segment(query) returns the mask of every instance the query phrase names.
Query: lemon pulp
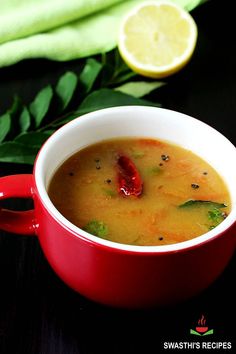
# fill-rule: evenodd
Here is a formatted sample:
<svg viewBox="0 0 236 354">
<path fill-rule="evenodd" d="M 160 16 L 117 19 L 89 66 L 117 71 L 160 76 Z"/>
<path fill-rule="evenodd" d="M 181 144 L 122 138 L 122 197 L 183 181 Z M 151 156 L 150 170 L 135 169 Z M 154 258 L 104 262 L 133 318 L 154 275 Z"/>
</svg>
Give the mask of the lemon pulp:
<svg viewBox="0 0 236 354">
<path fill-rule="evenodd" d="M 180 70 L 190 59 L 195 49 L 197 37 L 197 27 L 191 15 L 186 11 L 173 3 L 165 1 L 153 1 L 143 3 L 132 9 L 125 18 L 121 26 L 118 42 L 118 47 L 121 55 L 128 66 L 139 74 L 155 78 L 160 78 L 168 76 Z"/>
</svg>

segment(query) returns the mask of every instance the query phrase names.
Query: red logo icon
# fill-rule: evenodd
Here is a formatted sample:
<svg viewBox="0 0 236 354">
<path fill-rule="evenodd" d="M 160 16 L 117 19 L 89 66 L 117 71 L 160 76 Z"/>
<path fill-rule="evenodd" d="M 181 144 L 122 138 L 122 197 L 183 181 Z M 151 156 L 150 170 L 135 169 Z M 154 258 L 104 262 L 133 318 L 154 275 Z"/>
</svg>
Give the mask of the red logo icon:
<svg viewBox="0 0 236 354">
<path fill-rule="evenodd" d="M 198 324 L 195 328 L 195 330 L 191 329 L 190 330 L 190 334 L 204 336 L 204 335 L 208 335 L 213 334 L 214 330 L 212 328 L 210 331 L 208 326 L 206 326 L 206 319 L 203 314 L 199 320 L 198 319 Z"/>
</svg>

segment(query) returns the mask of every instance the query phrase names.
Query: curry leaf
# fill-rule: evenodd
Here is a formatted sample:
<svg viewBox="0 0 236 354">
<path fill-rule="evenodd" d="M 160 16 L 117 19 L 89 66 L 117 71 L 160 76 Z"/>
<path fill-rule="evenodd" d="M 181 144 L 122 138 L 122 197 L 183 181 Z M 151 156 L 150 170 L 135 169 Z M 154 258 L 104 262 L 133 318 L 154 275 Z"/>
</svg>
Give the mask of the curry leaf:
<svg viewBox="0 0 236 354">
<path fill-rule="evenodd" d="M 179 204 L 179 208 L 185 208 L 199 206 L 206 206 L 218 208 L 222 208 L 227 207 L 227 205 L 223 203 L 221 203 L 205 200 L 193 200 L 191 199 L 180 205 Z"/>
<path fill-rule="evenodd" d="M 86 63 L 79 77 L 79 79 L 82 84 L 84 88 L 85 93 L 88 93 L 92 88 L 94 83 L 100 72 L 102 68 L 102 64 L 96 60 L 92 58 L 88 58 L 90 59 L 87 59 Z"/>
<path fill-rule="evenodd" d="M 17 135 L 20 129 L 19 116 L 19 115 L 22 110 L 22 102 L 20 98 L 16 95 L 14 95 L 13 100 L 13 102 L 11 106 L 7 111 L 6 113 L 9 113 L 11 121 L 11 125 L 10 130 L 5 140 L 11 140 L 13 139 L 15 135 Z"/>
<path fill-rule="evenodd" d="M 10 141 L 11 142 L 6 142 L 1 144 L 0 147 L 0 161 L 3 162 L 7 162 L 29 164 L 33 164 L 38 151 L 38 148 L 33 146 L 25 145 L 18 142 L 14 142 Z"/>
<path fill-rule="evenodd" d="M 163 86 L 165 83 L 161 81 L 148 82 L 144 81 L 135 81 L 133 82 L 129 82 L 124 84 L 120 86 L 115 88 L 116 91 L 119 91 L 132 96 L 139 98 L 149 94 L 150 93 L 154 90 Z"/>
<path fill-rule="evenodd" d="M 13 103 L 9 110 L 8 109 L 8 113 L 12 116 L 16 115 L 21 108 L 22 108 L 22 104 L 20 98 L 16 95 L 14 95 L 13 99 Z"/>
<path fill-rule="evenodd" d="M 105 88 L 100 90 L 94 91 L 86 97 L 79 107 L 77 111 L 78 114 L 83 114 L 89 112 L 94 111 L 105 108 L 117 106 L 132 105 L 139 105 L 156 106 L 160 106 L 159 104 L 155 103 L 128 95 L 114 90 Z"/>
<path fill-rule="evenodd" d="M 2 142 L 5 138 L 9 132 L 11 127 L 11 118 L 9 113 L 6 113 L 0 117 L 0 142 Z"/>
<path fill-rule="evenodd" d="M 48 139 L 52 132 L 50 131 L 51 132 L 44 131 L 46 132 L 30 132 L 21 134 L 16 137 L 14 141 L 25 145 L 32 146 L 36 146 L 36 147 L 40 148 L 43 143 Z"/>
<path fill-rule="evenodd" d="M 19 121 L 20 129 L 21 132 L 25 132 L 29 129 L 30 125 L 30 123 L 31 119 L 30 114 L 27 108 L 28 107 L 24 107 L 19 117 Z"/>
<path fill-rule="evenodd" d="M 53 95 L 53 91 L 50 85 L 48 85 L 48 86 L 42 89 L 36 96 L 34 100 L 30 105 L 30 113 L 33 115 L 35 123 L 36 128 L 39 127 L 42 122 L 43 119 L 48 111 Z"/>
<path fill-rule="evenodd" d="M 138 75 L 130 69 L 124 62 L 121 57 L 118 50 L 116 49 L 111 52 L 106 53 L 102 54 L 102 62 L 103 66 L 101 82 L 103 87 L 106 86 L 112 87 L 128 80 Z"/>
<path fill-rule="evenodd" d="M 135 82 L 117 87 L 121 83 L 123 83 L 138 75 L 129 69 L 120 56 L 117 49 L 103 55 L 100 61 L 90 58 L 83 60 L 82 65 L 82 70 L 79 77 L 74 73 L 69 71 L 62 75 L 55 86 L 56 100 L 53 102 L 54 91 L 50 85 L 40 90 L 33 100 L 28 106 L 24 105 L 18 96 L 14 96 L 13 105 L 0 118 L 0 161 L 5 162 L 27 163 L 32 164 L 39 149 L 44 142 L 57 128 L 83 114 L 89 112 L 109 107 L 128 105 L 139 105 L 160 106 L 159 104 L 140 98 L 140 97 L 149 93 L 156 88 L 162 86 L 163 82 Z M 77 88 L 80 89 L 78 100 L 79 107 L 76 107 L 73 97 Z M 51 109 L 52 104 L 56 104 L 60 99 L 59 109 L 55 110 Z M 43 124 L 43 119 L 47 117 L 46 124 Z M 50 118 L 48 114 L 49 110 L 52 114 Z M 59 112 L 63 113 L 59 116 Z M 96 91 L 94 88 L 96 84 Z"/>
<path fill-rule="evenodd" d="M 59 80 L 55 90 L 61 101 L 61 105 L 62 109 L 60 110 L 64 110 L 67 107 L 70 102 L 72 98 L 77 85 L 78 79 L 76 74 L 72 72 L 69 71 L 65 73 Z"/>
</svg>

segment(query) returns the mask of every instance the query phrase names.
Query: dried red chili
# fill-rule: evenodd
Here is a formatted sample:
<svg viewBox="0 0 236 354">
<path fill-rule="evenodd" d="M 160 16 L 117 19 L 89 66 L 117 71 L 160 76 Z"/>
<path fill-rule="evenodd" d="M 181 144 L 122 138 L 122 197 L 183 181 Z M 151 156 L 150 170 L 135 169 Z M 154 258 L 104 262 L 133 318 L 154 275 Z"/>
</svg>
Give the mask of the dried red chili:
<svg viewBox="0 0 236 354">
<path fill-rule="evenodd" d="M 134 195 L 135 196 L 139 196 L 142 194 L 143 184 L 141 177 L 137 168 L 133 161 L 128 157 L 123 155 L 118 158 L 117 164 L 118 163 L 119 170 L 118 175 L 119 192 L 125 195 L 126 196 Z"/>
</svg>

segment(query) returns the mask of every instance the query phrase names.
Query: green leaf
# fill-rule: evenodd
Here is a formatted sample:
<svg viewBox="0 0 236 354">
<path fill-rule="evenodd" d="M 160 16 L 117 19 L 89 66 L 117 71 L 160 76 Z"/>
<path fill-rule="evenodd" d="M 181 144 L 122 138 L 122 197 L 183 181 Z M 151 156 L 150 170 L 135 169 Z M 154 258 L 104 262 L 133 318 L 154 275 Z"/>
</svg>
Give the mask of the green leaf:
<svg viewBox="0 0 236 354">
<path fill-rule="evenodd" d="M 17 135 L 21 132 L 21 129 L 19 121 L 19 115 L 22 110 L 23 107 L 21 99 L 16 95 L 14 95 L 13 100 L 13 102 L 11 106 L 7 111 L 7 112 L 10 116 L 11 120 L 11 126 L 6 139 L 5 140 L 11 141 Z"/>
<path fill-rule="evenodd" d="M 210 330 L 209 330 L 202 335 L 203 336 L 210 335 L 214 333 L 214 330 L 212 329 Z"/>
<path fill-rule="evenodd" d="M 138 98 L 110 89 L 99 89 L 101 90 L 94 91 L 86 97 L 79 107 L 77 111 L 78 115 L 93 111 L 105 108 L 117 106 L 132 105 L 142 105 L 155 106 L 159 106 L 159 104 L 149 101 Z"/>
<path fill-rule="evenodd" d="M 39 127 L 42 122 L 43 119 L 47 113 L 53 96 L 53 92 L 52 88 L 49 84 L 48 86 L 42 89 L 36 96 L 34 100 L 30 105 L 30 113 L 33 115 L 35 123 L 36 128 Z"/>
<path fill-rule="evenodd" d="M 179 204 L 179 208 L 186 208 L 191 207 L 206 206 L 218 208 L 222 208 L 227 207 L 227 205 L 223 203 L 219 203 L 211 201 L 201 200 L 189 200 L 184 203 L 180 205 Z"/>
<path fill-rule="evenodd" d="M 34 146 L 38 148 L 40 148 L 43 143 L 50 137 L 51 133 L 52 132 L 30 132 L 26 133 L 23 133 L 17 136 L 14 141 L 15 141 L 22 144 L 30 146 Z"/>
<path fill-rule="evenodd" d="M 23 108 L 22 107 L 22 104 L 20 99 L 16 94 L 13 98 L 13 103 L 9 110 L 8 109 L 8 113 L 12 116 L 16 115 L 18 113 L 19 109 Z"/>
<path fill-rule="evenodd" d="M 87 93 L 92 89 L 94 83 L 100 72 L 102 68 L 102 64 L 96 60 L 92 58 L 88 58 L 90 59 L 87 59 L 86 63 L 79 77 L 79 79 L 83 86 L 86 94 Z"/>
<path fill-rule="evenodd" d="M 0 147 L 0 161 L 3 162 L 19 163 L 24 164 L 33 164 L 38 151 L 37 147 L 25 145 L 18 142 L 14 142 L 10 141 L 12 142 L 6 142 L 1 144 Z"/>
<path fill-rule="evenodd" d="M 105 237 L 108 235 L 108 227 L 101 221 L 93 220 L 88 223 L 87 224 L 84 228 L 85 231 L 92 234 L 93 235 L 104 238 Z"/>
<path fill-rule="evenodd" d="M 130 79 L 138 75 L 132 71 L 131 70 L 124 62 L 120 55 L 118 50 L 117 49 L 107 53 L 103 54 L 102 57 L 103 70 L 102 71 L 101 85 L 102 87 L 113 86 L 117 85 Z"/>
<path fill-rule="evenodd" d="M 116 90 L 130 95 L 136 97 L 142 97 L 149 94 L 150 93 L 154 90 L 163 86 L 165 83 L 161 81 L 148 82 L 144 81 L 137 81 L 133 82 L 129 82 L 122 85 L 114 89 Z"/>
<path fill-rule="evenodd" d="M 50 85 L 40 90 L 28 107 L 24 106 L 19 97 L 15 96 L 12 105 L 8 111 L 0 117 L 0 161 L 32 164 L 39 149 L 44 142 L 57 128 L 82 114 L 104 108 L 117 106 L 130 105 L 139 105 L 160 106 L 160 104 L 139 98 L 152 91 L 149 91 L 156 88 L 156 82 L 140 84 L 132 82 L 128 85 L 117 86 L 125 82 L 138 75 L 129 69 L 121 57 L 118 50 L 114 50 L 102 55 L 101 63 L 93 58 L 86 59 L 80 64 L 84 65 L 79 78 L 75 73 L 68 71 L 60 78 L 55 86 L 56 98 L 55 105 L 60 100 L 61 104 L 56 112 L 51 109 L 54 91 Z M 76 108 L 73 98 L 76 88 L 81 89 L 79 102 L 80 106 Z M 98 84 L 102 86 L 101 90 L 94 90 L 94 86 Z M 139 158 L 143 155 L 138 152 L 135 158 Z M 52 115 L 49 121 L 49 108 Z M 64 110 L 60 117 L 60 108 Z M 47 118 L 45 125 L 43 122 L 44 118 Z M 112 87 L 116 86 L 116 90 L 107 87 Z M 107 195 L 113 194 L 108 190 Z M 68 108 L 69 104 L 71 107 L 69 112 Z M 83 100 L 81 103 L 81 96 Z"/>
<path fill-rule="evenodd" d="M 197 335 L 197 336 L 201 336 L 201 334 L 192 329 L 190 329 L 190 334 Z"/>
<path fill-rule="evenodd" d="M 76 87 L 77 87 L 78 79 L 76 74 L 72 72 L 69 71 L 65 73 L 59 80 L 55 90 L 61 101 L 62 109 L 60 110 L 64 110 L 67 107 L 71 100 L 75 91 Z"/>
<path fill-rule="evenodd" d="M 19 121 L 20 129 L 21 132 L 25 132 L 29 129 L 30 125 L 31 118 L 28 110 L 26 106 L 25 105 L 19 117 Z"/>
<path fill-rule="evenodd" d="M 0 117 L 0 142 L 2 142 L 5 138 L 9 132 L 11 128 L 11 118 L 9 113 L 6 113 Z"/>
<path fill-rule="evenodd" d="M 117 47 L 113 52 L 112 54 L 114 55 L 114 61 L 115 65 L 114 72 L 114 76 L 118 76 L 120 73 L 124 73 L 125 72 L 130 71 L 130 69 L 127 65 L 122 58 L 118 49 Z"/>
</svg>

